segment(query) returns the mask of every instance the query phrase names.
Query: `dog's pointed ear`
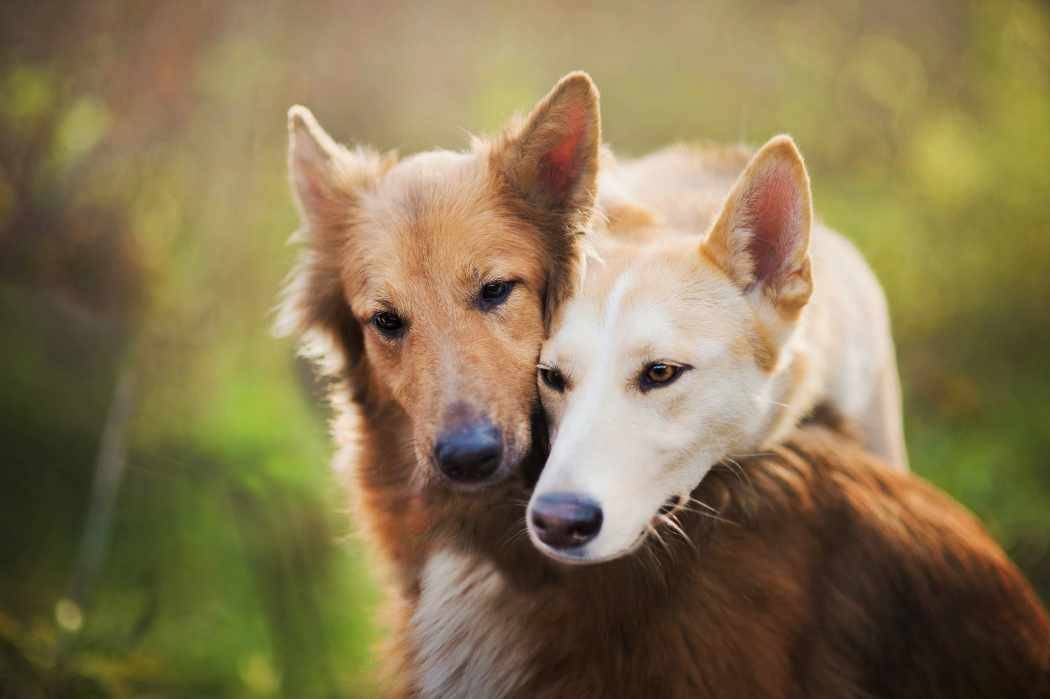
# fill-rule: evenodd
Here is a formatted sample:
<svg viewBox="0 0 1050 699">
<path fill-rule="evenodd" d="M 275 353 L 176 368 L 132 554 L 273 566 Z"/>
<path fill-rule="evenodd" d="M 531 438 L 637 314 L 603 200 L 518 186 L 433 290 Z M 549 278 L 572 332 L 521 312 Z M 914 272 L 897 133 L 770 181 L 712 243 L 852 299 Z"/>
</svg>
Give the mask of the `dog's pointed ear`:
<svg viewBox="0 0 1050 699">
<path fill-rule="evenodd" d="M 327 134 L 307 108 L 296 105 L 288 111 L 289 147 L 289 173 L 294 194 L 304 221 L 308 223 L 319 223 L 330 221 L 337 209 L 347 203 L 349 193 L 338 188 L 338 173 L 341 168 L 341 160 L 350 156 L 345 149 L 339 145 Z"/>
<path fill-rule="evenodd" d="M 362 150 L 352 151 L 335 142 L 321 126 L 307 108 L 296 105 L 288 111 L 289 147 L 289 173 L 293 190 L 304 222 L 315 228 L 338 224 L 346 219 L 358 189 L 375 179 L 397 159 L 393 154 L 381 157 L 371 151 Z"/>
<path fill-rule="evenodd" d="M 345 301 L 340 274 L 340 268 L 351 231 L 355 204 L 361 190 L 373 183 L 396 162 L 396 154 L 381 155 L 361 147 L 352 152 L 334 141 L 305 107 L 293 106 L 288 113 L 289 143 L 289 176 L 303 225 L 299 241 L 305 244 L 300 260 L 285 289 L 275 329 L 279 335 L 302 335 L 302 353 L 315 359 L 326 374 L 337 375 L 355 363 L 361 352 L 363 342 L 361 332 Z"/>
<path fill-rule="evenodd" d="M 532 205 L 556 212 L 576 213 L 583 212 L 588 219 L 595 202 L 600 140 L 599 93 L 589 76 L 582 72 L 574 72 L 562 78 L 549 94 L 536 105 L 521 128 L 499 147 L 500 169 L 513 190 Z"/>
<path fill-rule="evenodd" d="M 803 160 L 794 142 L 789 136 L 781 135 L 769 140 L 752 158 L 735 184 L 702 245 L 702 251 L 719 266 L 746 294 L 758 289 L 785 311 L 798 311 L 808 300 L 812 290 L 809 250 L 812 209 L 809 179 Z"/>
</svg>

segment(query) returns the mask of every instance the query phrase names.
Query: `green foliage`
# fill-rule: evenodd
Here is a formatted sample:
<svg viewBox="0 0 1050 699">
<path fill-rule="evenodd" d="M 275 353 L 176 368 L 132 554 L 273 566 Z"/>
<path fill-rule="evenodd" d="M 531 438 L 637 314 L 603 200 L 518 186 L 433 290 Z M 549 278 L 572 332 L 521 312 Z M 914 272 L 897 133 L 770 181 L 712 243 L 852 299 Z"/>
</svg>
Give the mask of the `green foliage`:
<svg viewBox="0 0 1050 699">
<path fill-rule="evenodd" d="M 570 4 L 472 6 L 456 2 L 365 6 L 206 5 L 43 2 L 0 10 L 0 325 L 3 436 L 8 458 L 0 477 L 0 694 L 22 696 L 369 696 L 374 694 L 376 577 L 349 533 L 353 524 L 329 460 L 326 417 L 289 342 L 271 337 L 272 307 L 295 253 L 284 242 L 297 224 L 285 175 L 285 112 L 291 103 L 307 103 L 340 140 L 405 150 L 466 144 L 464 129 L 492 132 L 513 110 L 524 110 L 568 69 L 588 69 L 601 87 L 605 136 L 619 152 L 635 155 L 683 138 L 757 142 L 782 130 L 794 134 L 809 162 L 818 212 L 859 244 L 882 279 L 891 302 L 906 394 L 907 430 L 913 468 L 980 514 L 1046 597 L 1050 596 L 1050 376 L 1043 364 L 1050 351 L 1050 207 L 1050 12 L 1038 2 L 757 3 L 722 0 L 651 7 L 616 1 L 584 10 Z M 101 568 L 85 581 L 78 563 L 100 442 L 120 371 L 130 368 L 136 378 L 133 417 L 127 428 L 127 463 Z"/>
</svg>

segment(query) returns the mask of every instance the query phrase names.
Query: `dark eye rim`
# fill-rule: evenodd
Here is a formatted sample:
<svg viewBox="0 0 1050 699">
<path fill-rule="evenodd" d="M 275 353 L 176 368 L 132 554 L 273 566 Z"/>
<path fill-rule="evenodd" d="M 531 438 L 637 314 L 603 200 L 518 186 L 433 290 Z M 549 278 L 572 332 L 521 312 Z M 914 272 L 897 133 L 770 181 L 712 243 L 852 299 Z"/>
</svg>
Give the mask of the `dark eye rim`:
<svg viewBox="0 0 1050 699">
<path fill-rule="evenodd" d="M 667 360 L 658 360 L 646 364 L 642 369 L 638 376 L 638 383 L 639 389 L 643 392 L 647 392 L 654 389 L 664 388 L 673 384 L 686 372 L 693 368 L 691 365 Z M 656 367 L 667 367 L 672 369 L 672 374 L 666 380 L 660 381 L 654 381 L 649 378 L 649 373 Z"/>
<path fill-rule="evenodd" d="M 562 393 L 566 390 L 567 382 L 563 373 L 556 367 L 544 364 L 537 364 L 537 372 L 543 384 L 555 392 Z"/>
<path fill-rule="evenodd" d="M 395 339 L 403 335 L 406 329 L 406 324 L 403 318 L 394 311 L 386 310 L 379 310 L 374 313 L 368 321 L 381 335 L 388 338 Z"/>
<path fill-rule="evenodd" d="M 510 279 L 493 279 L 481 285 L 476 298 L 477 305 L 483 310 L 488 310 L 496 307 L 506 302 L 514 288 L 518 284 L 518 280 Z"/>
</svg>

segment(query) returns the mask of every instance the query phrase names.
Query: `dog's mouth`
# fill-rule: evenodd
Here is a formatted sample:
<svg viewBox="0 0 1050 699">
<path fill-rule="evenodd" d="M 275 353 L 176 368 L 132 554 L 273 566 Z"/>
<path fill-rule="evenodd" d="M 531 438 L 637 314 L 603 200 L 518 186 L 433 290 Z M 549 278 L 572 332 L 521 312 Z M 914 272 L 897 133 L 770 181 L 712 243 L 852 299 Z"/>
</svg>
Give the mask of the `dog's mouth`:
<svg viewBox="0 0 1050 699">
<path fill-rule="evenodd" d="M 660 525 L 679 527 L 674 517 L 681 511 L 685 510 L 689 502 L 689 495 L 675 494 L 668 498 L 651 519 L 649 525 L 642 530 L 629 546 L 623 550 L 605 556 L 593 557 L 586 555 L 586 547 L 575 549 L 560 550 L 547 547 L 541 547 L 547 556 L 559 562 L 574 566 L 587 566 L 598 564 L 632 555 L 645 544 L 650 535 L 654 534 Z"/>
</svg>

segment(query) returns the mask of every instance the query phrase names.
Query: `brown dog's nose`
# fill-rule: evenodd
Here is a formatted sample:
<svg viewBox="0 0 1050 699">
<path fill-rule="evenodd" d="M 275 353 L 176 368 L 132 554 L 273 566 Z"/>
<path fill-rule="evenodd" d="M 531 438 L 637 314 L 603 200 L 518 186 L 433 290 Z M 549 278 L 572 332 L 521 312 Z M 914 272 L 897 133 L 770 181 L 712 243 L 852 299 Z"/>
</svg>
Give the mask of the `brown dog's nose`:
<svg viewBox="0 0 1050 699">
<path fill-rule="evenodd" d="M 532 505 L 531 521 L 538 539 L 555 549 L 566 549 L 582 546 L 596 537 L 602 525 L 604 515 L 599 505 L 588 498 L 572 493 L 553 493 L 540 496 Z"/>
<path fill-rule="evenodd" d="M 477 483 L 486 479 L 496 472 L 501 460 L 502 452 L 502 441 L 499 429 L 486 418 L 477 418 L 469 423 L 441 434 L 435 446 L 435 459 L 441 471 L 451 480 L 460 483 Z"/>
</svg>

